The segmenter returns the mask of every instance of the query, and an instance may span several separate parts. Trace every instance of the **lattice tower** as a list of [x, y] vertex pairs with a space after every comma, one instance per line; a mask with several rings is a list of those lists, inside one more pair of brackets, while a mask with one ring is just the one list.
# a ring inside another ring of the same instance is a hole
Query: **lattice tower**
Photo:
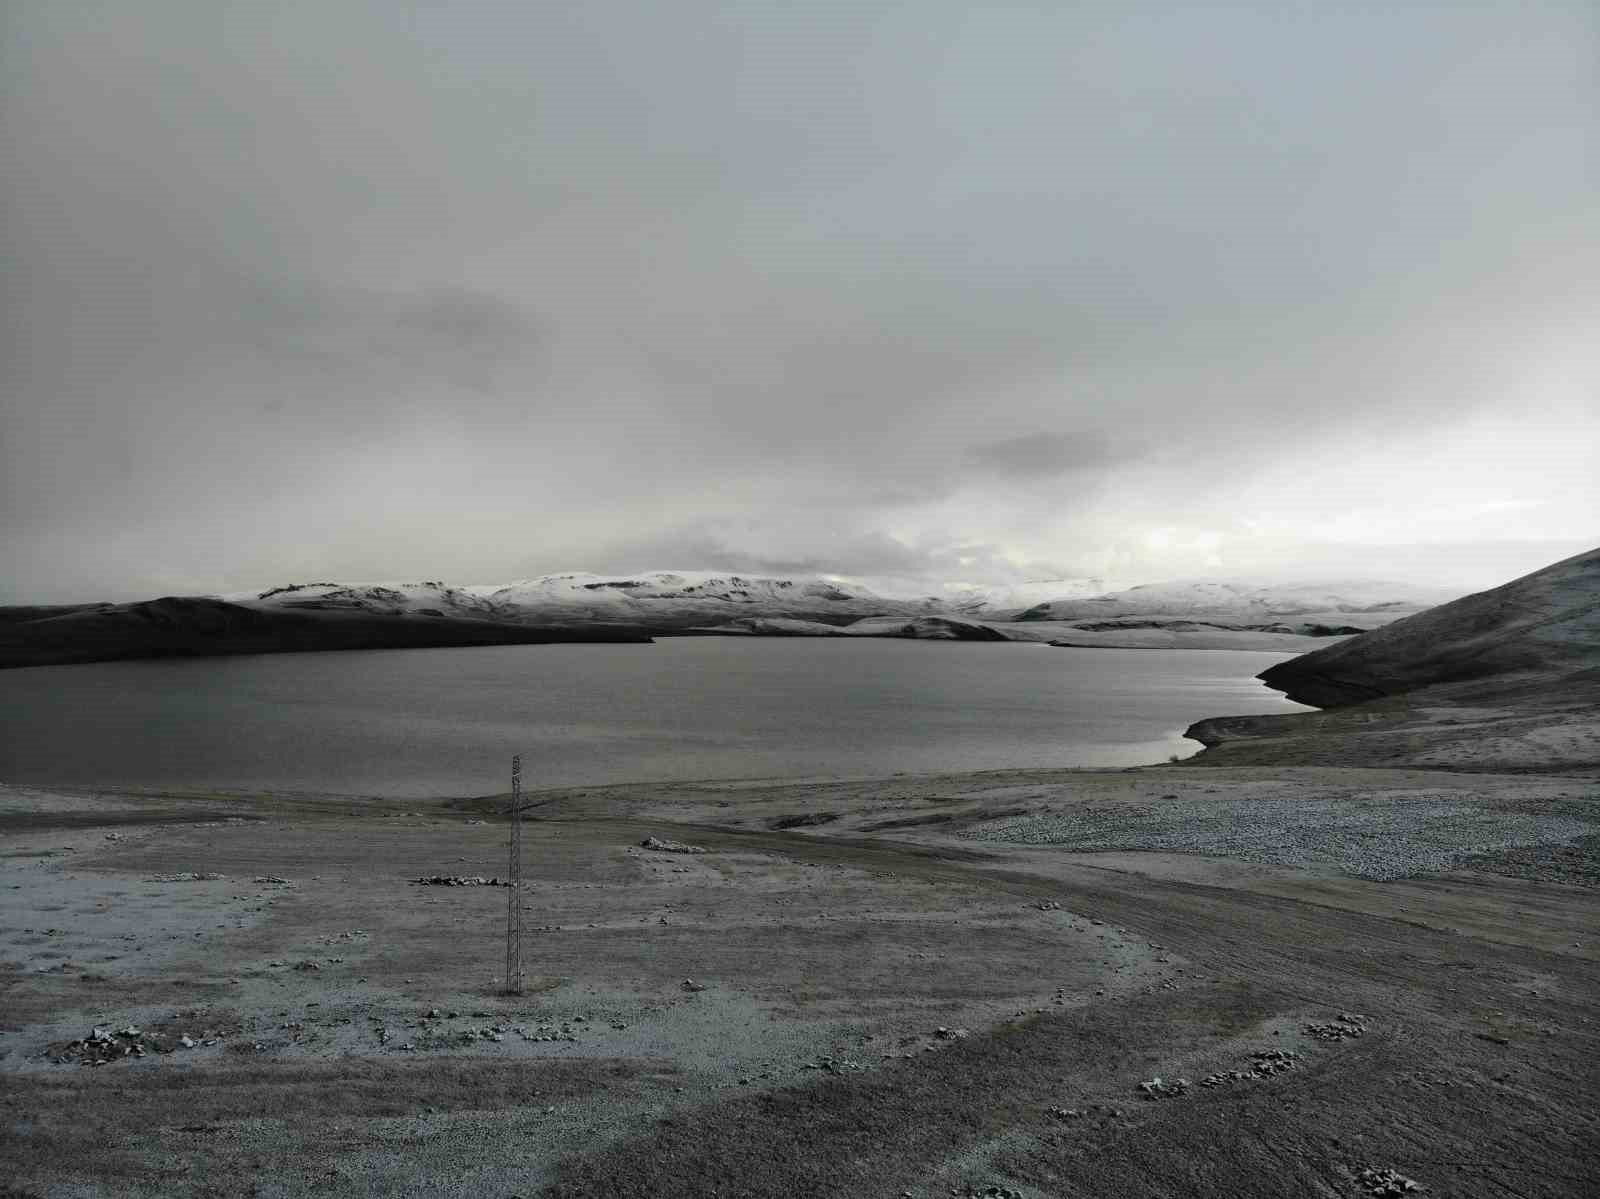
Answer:
[[508, 878], [507, 895], [505, 989], [508, 994], [522, 994], [524, 986], [522, 959], [522, 859], [521, 826], [522, 795], [521, 788], [521, 756], [517, 755], [512, 758]]

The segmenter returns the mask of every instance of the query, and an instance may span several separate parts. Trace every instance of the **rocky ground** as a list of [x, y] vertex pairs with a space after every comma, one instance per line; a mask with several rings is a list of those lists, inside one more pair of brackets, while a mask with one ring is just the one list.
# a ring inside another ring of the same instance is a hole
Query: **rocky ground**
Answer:
[[845, 783], [695, 784], [537, 793], [526, 831], [526, 992], [503, 995], [505, 897], [505, 864], [506, 829], [491, 801], [405, 802], [308, 795], [63, 795], [0, 789], [0, 1195], [26, 1196], [258, 1194], [525, 1195], [1324, 1195], [1586, 1195], [1600, 1165], [1600, 890], [1600, 787], [1589, 777], [1190, 764], [1132, 771], [1012, 772]]

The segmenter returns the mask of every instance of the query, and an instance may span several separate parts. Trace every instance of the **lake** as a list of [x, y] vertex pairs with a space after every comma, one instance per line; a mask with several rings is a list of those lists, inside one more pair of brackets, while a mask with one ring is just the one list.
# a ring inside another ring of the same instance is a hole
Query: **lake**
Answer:
[[57, 786], [271, 789], [417, 797], [481, 794], [505, 790], [510, 754], [523, 753], [528, 786], [723, 778], [854, 778], [925, 772], [1143, 764], [1198, 750], [1180, 731], [1203, 716], [1303, 711], [1251, 677], [1287, 655], [1230, 651], [1063, 649], [1034, 644], [682, 637], [645, 645], [554, 645], [275, 655], [110, 663], [0, 671], [0, 782]]

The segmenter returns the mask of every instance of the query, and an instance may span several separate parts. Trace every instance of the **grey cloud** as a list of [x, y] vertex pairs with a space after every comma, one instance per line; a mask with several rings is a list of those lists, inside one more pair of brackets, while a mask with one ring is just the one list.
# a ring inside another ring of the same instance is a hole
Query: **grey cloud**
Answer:
[[900, 574], [924, 575], [930, 565], [929, 556], [885, 534], [842, 534], [837, 538], [820, 538], [813, 553], [786, 553], [763, 550], [757, 542], [766, 537], [766, 531], [758, 528], [730, 534], [727, 530], [712, 528], [687, 528], [667, 531], [642, 543], [622, 544], [603, 555], [598, 569], [623, 570], [653, 563], [659, 568], [706, 569], [763, 575], [837, 574], [841, 575]]
[[[1378, 543], [1492, 544], [1567, 538], [1600, 507], [1600, 484], [1580, 447], [1596, 440], [1597, 187], [1600, 15], [1584, 0], [1526, 5], [1099, 2], [1085, 5], [588, 3], [258, 5], [204, 0], [8, 7], [0, 29], [0, 535], [18, 593], [90, 597], [199, 580], [250, 587], [305, 574], [496, 577], [542, 568], [803, 565], [849, 574], [1048, 571], [1122, 561], [1153, 575], [1292, 553], [1333, 565]], [[1434, 523], [1407, 532], [1388, 491]]]
[[[1004, 546], [979, 542], [947, 540], [912, 544], [883, 533], [855, 534], [846, 532], [809, 538], [813, 552], [794, 554], [774, 553], [761, 548], [768, 531], [757, 522], [741, 529], [707, 525], [673, 528], [636, 542], [617, 545], [584, 566], [599, 572], [639, 569], [707, 569], [758, 575], [830, 574], [893, 585], [897, 590], [916, 590], [918, 585], [931, 587], [939, 581], [969, 578], [1011, 583], [1033, 577], [1065, 577], [1077, 573], [1090, 573], [1047, 561], [1033, 561], [1025, 570], [1009, 559]], [[561, 569], [535, 556], [524, 561], [524, 573], [541, 573]]]

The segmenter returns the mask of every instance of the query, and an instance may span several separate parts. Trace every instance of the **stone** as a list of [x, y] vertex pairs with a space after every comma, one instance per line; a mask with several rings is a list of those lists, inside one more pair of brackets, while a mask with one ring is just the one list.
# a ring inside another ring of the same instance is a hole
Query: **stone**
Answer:
[[686, 854], [700, 854], [708, 852], [704, 847], [696, 846], [650, 836], [640, 842], [640, 847], [650, 851]]
[[1357, 1176], [1357, 1181], [1368, 1194], [1385, 1198], [1417, 1193], [1424, 1189], [1420, 1184], [1390, 1168], [1369, 1168], [1362, 1169]]
[[1157, 1100], [1187, 1097], [1190, 1085], [1187, 1079], [1179, 1079], [1166, 1083], [1160, 1076], [1149, 1081], [1138, 1084], [1138, 1089], [1142, 1092], [1145, 1099], [1153, 1101]]

